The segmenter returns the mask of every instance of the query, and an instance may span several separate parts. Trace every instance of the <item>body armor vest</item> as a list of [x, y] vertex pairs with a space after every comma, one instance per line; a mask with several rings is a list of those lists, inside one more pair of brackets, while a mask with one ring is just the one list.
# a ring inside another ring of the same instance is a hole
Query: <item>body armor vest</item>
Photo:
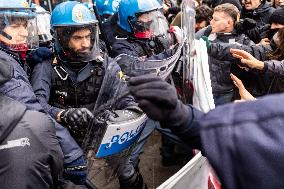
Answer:
[[72, 81], [68, 74], [60, 64], [57, 64], [52, 67], [54, 67], [52, 75], [52, 85], [50, 97], [50, 104], [57, 107], [64, 109], [72, 107], [75, 108], [81, 107], [85, 107], [91, 110], [95, 104], [101, 87], [105, 72], [103, 65], [102, 67], [102, 62], [92, 62], [92, 68], [90, 69], [91, 75], [83, 81], [76, 83]]

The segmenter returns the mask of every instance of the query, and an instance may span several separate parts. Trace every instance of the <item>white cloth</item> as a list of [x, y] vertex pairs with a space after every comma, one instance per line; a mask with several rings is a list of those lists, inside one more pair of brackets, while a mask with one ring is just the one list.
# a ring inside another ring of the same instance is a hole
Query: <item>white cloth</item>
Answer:
[[208, 61], [208, 55], [207, 51], [206, 42], [202, 39], [198, 40], [195, 40], [195, 49], [196, 53], [193, 58], [193, 62], [191, 62], [190, 67], [191, 65], [192, 82], [194, 90], [193, 95], [193, 106], [200, 110], [204, 112], [208, 112], [210, 110], [215, 108], [215, 106], [212, 91], [210, 75]]

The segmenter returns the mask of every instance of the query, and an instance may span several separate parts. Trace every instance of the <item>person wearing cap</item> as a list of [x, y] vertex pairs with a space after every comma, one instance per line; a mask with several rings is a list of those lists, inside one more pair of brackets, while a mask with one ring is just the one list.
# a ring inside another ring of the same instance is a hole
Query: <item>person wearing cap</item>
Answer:
[[272, 29], [279, 29], [284, 27], [284, 7], [281, 8], [277, 9], [276, 9], [273, 13], [270, 18], [271, 28]]

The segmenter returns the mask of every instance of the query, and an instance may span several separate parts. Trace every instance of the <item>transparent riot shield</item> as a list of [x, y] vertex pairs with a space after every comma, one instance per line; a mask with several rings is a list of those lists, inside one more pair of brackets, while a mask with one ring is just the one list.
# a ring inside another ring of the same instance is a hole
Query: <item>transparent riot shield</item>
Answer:
[[86, 155], [88, 162], [88, 179], [92, 181], [99, 188], [104, 188], [108, 185], [111, 185], [116, 182], [117, 172], [120, 166], [127, 162], [134, 146], [144, 128], [147, 117], [137, 106], [133, 105], [129, 106], [125, 109], [118, 109], [118, 103], [122, 100], [127, 100], [131, 99], [128, 94], [127, 89], [126, 82], [120, 74], [115, 61], [112, 61], [106, 66], [104, 79], [93, 112], [95, 117], [89, 124], [82, 144], [82, 148]]
[[[111, 62], [106, 66], [104, 79], [94, 109], [93, 113], [95, 117], [90, 123], [84, 138], [82, 145], [88, 160], [89, 178], [99, 188], [104, 188], [115, 184], [115, 179], [118, 175], [118, 170], [123, 164], [128, 162], [131, 152], [144, 128], [147, 117], [137, 106], [131, 106], [126, 109], [122, 110], [117, 109], [117, 104], [122, 100], [129, 97], [129, 93], [127, 87], [127, 77], [142, 75], [148, 73], [156, 74], [157, 75], [164, 79], [170, 74], [179, 58], [182, 50], [182, 45], [176, 45], [173, 55], [163, 60], [148, 60], [146, 61], [141, 58], [125, 55], [121, 55]], [[117, 63], [121, 64], [127, 60], [132, 63], [123, 69], [125, 75], [121, 74], [118, 69], [115, 76], [114, 72]], [[112, 90], [115, 86], [116, 90]]]
[[183, 46], [183, 43], [179, 44], [176, 44], [172, 51], [172, 55], [164, 59], [153, 60], [153, 59], [149, 60], [144, 57], [134, 57], [129, 55], [123, 54], [119, 55], [116, 59], [121, 68], [125, 74], [131, 77], [131, 76], [135, 76], [145, 74], [154, 74], [162, 78], [163, 79], [165, 79], [170, 75], [174, 68], [181, 55], [182, 50]]
[[192, 94], [192, 90], [190, 82], [192, 81], [192, 74], [193, 66], [192, 62], [195, 60], [193, 58], [195, 51], [194, 41], [195, 37], [195, 8], [194, 1], [192, 0], [183, 0], [181, 6], [181, 10], [182, 14], [181, 18], [182, 36], [184, 42], [183, 51], [183, 59], [182, 57], [183, 65], [183, 75], [182, 98], [181, 100], [185, 103], [189, 103], [191, 100]]

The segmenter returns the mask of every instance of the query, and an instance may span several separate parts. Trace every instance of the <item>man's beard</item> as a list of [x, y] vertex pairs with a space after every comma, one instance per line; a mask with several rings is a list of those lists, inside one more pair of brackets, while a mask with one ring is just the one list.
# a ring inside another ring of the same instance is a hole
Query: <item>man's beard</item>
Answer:
[[67, 57], [72, 60], [79, 61], [83, 61], [90, 58], [91, 54], [91, 52], [90, 48], [85, 48], [83, 49], [82, 49], [74, 51], [73, 49], [69, 49], [68, 52], [66, 52]]

